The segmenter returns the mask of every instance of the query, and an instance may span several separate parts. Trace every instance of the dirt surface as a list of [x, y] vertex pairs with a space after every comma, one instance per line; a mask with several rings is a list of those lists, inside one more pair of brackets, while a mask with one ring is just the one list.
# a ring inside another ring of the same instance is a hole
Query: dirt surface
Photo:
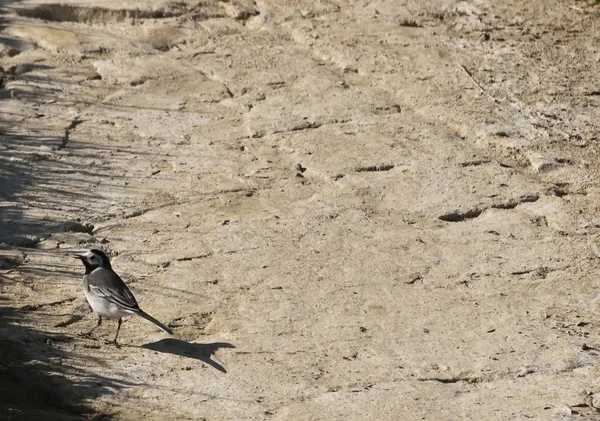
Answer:
[[[600, 418], [600, 320], [597, 270], [600, 253], [600, 110], [600, 10], [575, 1], [302, 1], [64, 1], [60, 4], [44, 1], [4, 1], [0, 22], [0, 63], [4, 74], [0, 100], [0, 418], [7, 419], [188, 420], [544, 420]], [[91, 248], [103, 248], [137, 297], [142, 308], [175, 330], [172, 338], [140, 318], [127, 319], [120, 332], [121, 349], [105, 343], [113, 338], [117, 322], [107, 321], [89, 337], [82, 335], [97, 323], [82, 294], [83, 266], [69, 254]]]

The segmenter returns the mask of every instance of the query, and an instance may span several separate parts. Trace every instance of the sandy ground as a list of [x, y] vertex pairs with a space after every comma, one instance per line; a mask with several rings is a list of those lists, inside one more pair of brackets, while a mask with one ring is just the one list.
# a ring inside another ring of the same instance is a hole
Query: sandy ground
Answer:
[[[63, 1], [24, 1], [3, 1], [0, 19], [0, 62], [5, 76], [0, 98], [0, 417], [5, 420], [518, 420], [600, 419], [600, 320], [597, 271], [600, 246], [600, 147], [600, 10], [574, 0], [526, 1], [304, 1]], [[126, 320], [120, 333], [121, 349], [108, 345], [117, 323], [108, 320], [90, 337], [81, 335], [97, 323], [80, 290], [83, 266], [68, 255], [89, 248], [103, 248], [144, 309], [174, 329], [173, 338], [138, 317]]]

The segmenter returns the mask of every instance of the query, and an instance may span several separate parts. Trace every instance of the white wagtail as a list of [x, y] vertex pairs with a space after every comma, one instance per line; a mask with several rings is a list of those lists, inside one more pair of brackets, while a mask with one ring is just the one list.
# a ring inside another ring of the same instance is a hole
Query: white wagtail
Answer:
[[118, 319], [118, 328], [113, 343], [118, 346], [117, 340], [123, 317], [137, 315], [153, 323], [168, 334], [173, 334], [172, 330], [141, 310], [131, 291], [118, 275], [113, 271], [109, 259], [103, 251], [93, 249], [83, 254], [73, 256], [82, 260], [86, 270], [83, 281], [84, 294], [93, 311], [98, 314], [98, 324], [86, 334], [90, 335], [102, 322], [102, 317], [110, 319]]

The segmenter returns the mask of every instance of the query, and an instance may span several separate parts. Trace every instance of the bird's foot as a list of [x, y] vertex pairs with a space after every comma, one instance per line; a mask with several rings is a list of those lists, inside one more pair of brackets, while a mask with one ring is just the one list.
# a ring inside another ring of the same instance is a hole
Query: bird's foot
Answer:
[[107, 344], [112, 345], [113, 345], [118, 349], [122, 348], [121, 347], [121, 345], [115, 340], [111, 341], [108, 341]]

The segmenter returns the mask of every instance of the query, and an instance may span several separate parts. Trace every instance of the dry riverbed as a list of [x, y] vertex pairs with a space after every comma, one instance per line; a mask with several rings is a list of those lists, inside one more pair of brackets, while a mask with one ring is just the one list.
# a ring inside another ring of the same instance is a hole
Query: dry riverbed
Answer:
[[[4, 73], [0, 99], [0, 415], [2, 419], [82, 420], [432, 420], [599, 419], [600, 322], [597, 267], [600, 254], [599, 107], [600, 10], [579, 1], [303, 1], [71, 1], [3, 1], [0, 17], [0, 64]], [[89, 337], [81, 335], [97, 323], [81, 292], [82, 265], [69, 254], [89, 248], [104, 249], [145, 310], [175, 330], [172, 338], [140, 318], [126, 320], [120, 332], [121, 349], [105, 344], [113, 337], [117, 322], [107, 321]]]

